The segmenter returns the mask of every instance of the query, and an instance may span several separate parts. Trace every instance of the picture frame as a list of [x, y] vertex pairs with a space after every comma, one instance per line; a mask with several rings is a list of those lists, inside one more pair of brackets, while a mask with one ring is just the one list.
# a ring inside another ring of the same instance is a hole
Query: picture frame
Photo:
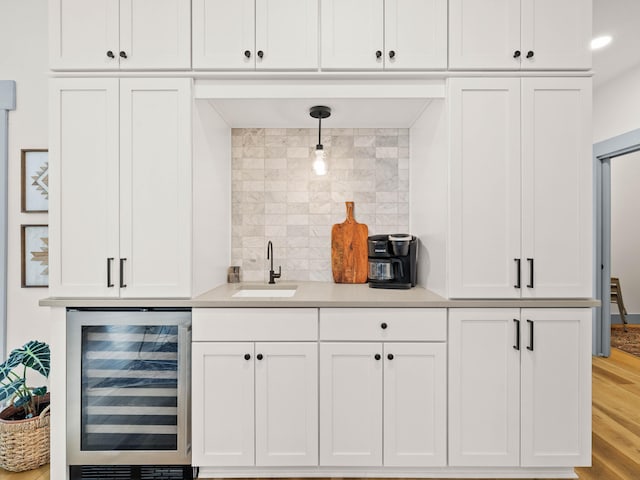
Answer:
[[47, 225], [37, 224], [39, 225], [21, 225], [21, 285], [23, 288], [40, 287], [48, 287], [49, 283], [49, 268], [48, 245], [49, 234]]
[[48, 149], [21, 149], [21, 213], [44, 213], [48, 212]]

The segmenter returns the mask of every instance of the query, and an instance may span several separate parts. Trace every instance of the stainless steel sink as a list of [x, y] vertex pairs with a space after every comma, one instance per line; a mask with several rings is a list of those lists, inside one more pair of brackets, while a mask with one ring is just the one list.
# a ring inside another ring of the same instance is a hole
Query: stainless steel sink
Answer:
[[235, 298], [289, 298], [294, 296], [297, 290], [297, 285], [266, 286], [255, 285], [257, 286], [244, 286], [231, 296]]

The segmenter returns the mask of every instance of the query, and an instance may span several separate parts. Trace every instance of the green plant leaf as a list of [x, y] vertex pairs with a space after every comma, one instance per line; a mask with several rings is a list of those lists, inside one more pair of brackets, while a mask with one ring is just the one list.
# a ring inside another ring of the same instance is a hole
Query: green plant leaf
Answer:
[[24, 383], [24, 379], [20, 378], [15, 380], [8, 384], [4, 384], [0, 385], [0, 402], [10, 397], [19, 391], [23, 387]]
[[29, 367], [48, 378], [50, 370], [50, 352], [49, 345], [43, 342], [32, 340], [23, 346], [22, 349], [24, 356], [22, 362], [25, 366]]
[[20, 407], [27, 404], [31, 401], [31, 395], [29, 394], [21, 397], [17, 397], [13, 403], [14, 407]]
[[8, 358], [4, 363], [0, 364], [0, 381], [4, 380], [7, 376], [14, 368], [22, 363], [24, 356], [24, 351], [21, 349], [14, 349], [10, 354]]
[[47, 386], [40, 386], [42, 387], [37, 387], [32, 389], [32, 392], [34, 396], [41, 396], [46, 394], [47, 390]]

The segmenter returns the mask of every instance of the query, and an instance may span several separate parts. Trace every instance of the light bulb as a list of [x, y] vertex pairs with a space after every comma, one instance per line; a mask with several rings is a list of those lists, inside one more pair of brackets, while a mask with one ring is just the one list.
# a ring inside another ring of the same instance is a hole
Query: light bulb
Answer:
[[612, 41], [612, 37], [607, 35], [603, 36], [602, 36], [594, 38], [591, 42], [591, 48], [592, 50], [596, 50], [602, 48], [606, 46]]
[[321, 176], [326, 175], [327, 171], [327, 167], [325, 159], [325, 153], [320, 144], [315, 151], [315, 159], [312, 166], [315, 174]]

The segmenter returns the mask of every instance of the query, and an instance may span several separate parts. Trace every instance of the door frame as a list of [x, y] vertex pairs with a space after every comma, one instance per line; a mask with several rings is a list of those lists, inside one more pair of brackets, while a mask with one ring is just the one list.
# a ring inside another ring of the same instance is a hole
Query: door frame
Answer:
[[640, 128], [594, 144], [593, 149], [594, 183], [595, 245], [594, 282], [596, 298], [601, 301], [601, 306], [594, 309], [594, 316], [592, 324], [593, 334], [592, 355], [608, 357], [611, 349], [610, 340], [611, 319], [610, 288], [611, 262], [611, 159], [640, 150]]
[[6, 353], [7, 313], [7, 280], [8, 242], [8, 123], [8, 112], [16, 109], [16, 88], [15, 81], [5, 80], [0, 80], [0, 192], [0, 236], [0, 279], [0, 361], [4, 361]]

